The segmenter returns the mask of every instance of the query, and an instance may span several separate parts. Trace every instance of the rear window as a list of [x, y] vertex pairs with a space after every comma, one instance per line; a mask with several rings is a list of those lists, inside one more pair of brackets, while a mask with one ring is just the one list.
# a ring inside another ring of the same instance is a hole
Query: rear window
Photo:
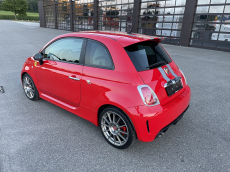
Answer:
[[160, 66], [162, 66], [171, 62], [172, 61], [171, 59], [162, 47], [161, 45], [156, 42], [152, 41], [146, 41], [139, 43], [130, 45], [130, 46], [125, 47], [125, 49], [130, 58], [134, 65], [137, 71], [141, 71], [148, 70], [153, 68], [157, 68]]

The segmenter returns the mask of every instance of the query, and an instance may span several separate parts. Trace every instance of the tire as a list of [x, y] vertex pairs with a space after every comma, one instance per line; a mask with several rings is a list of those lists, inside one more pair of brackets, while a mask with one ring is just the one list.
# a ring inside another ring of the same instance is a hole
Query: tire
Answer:
[[23, 89], [27, 97], [28, 98], [33, 101], [38, 100], [39, 98], [39, 94], [37, 89], [31, 77], [29, 76], [31, 75], [25, 74], [24, 74], [22, 79], [22, 83]]
[[99, 123], [102, 134], [108, 143], [114, 147], [120, 149], [125, 149], [129, 147], [133, 142], [136, 138], [136, 135], [128, 119], [124, 113], [124, 112], [120, 110], [113, 107], [108, 107], [101, 112], [99, 120]]

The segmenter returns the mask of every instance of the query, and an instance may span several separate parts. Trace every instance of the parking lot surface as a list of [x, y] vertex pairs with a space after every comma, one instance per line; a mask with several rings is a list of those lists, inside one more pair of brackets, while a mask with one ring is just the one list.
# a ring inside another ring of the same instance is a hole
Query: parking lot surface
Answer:
[[24, 61], [30, 56], [36, 53], [51, 39], [61, 34], [68, 33], [67, 31], [58, 30], [46, 28], [40, 28], [37, 23], [6, 21], [0, 19], [0, 86], [4, 87], [5, 93], [0, 93], [0, 172], [30, 172], [53, 171], [57, 172], [70, 171], [140, 171], [144, 172], [151, 171], [175, 172], [182, 171], [211, 171], [226, 172], [230, 171], [230, 100], [230, 53], [225, 52], [169, 45], [164, 46], [178, 66], [184, 73], [191, 88], [192, 95], [190, 107], [181, 120], [174, 126], [170, 127], [168, 131], [160, 138], [148, 143], [137, 141], [129, 148], [125, 150], [119, 150], [112, 147], [106, 142], [101, 134], [100, 129], [89, 122], [44, 100], [34, 101], [30, 101], [25, 95], [22, 88], [20, 78], [20, 74]]

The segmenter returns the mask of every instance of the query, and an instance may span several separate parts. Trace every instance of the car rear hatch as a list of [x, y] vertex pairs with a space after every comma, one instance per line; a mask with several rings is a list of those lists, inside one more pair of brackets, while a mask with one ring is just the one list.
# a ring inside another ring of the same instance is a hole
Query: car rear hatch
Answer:
[[183, 90], [184, 81], [183, 80], [182, 75], [179, 69], [169, 56], [164, 49], [158, 42], [154, 41], [145, 41], [141, 42], [127, 46], [125, 49], [140, 76], [145, 84], [151, 87], [156, 94], [161, 104], [164, 105], [176, 98]]

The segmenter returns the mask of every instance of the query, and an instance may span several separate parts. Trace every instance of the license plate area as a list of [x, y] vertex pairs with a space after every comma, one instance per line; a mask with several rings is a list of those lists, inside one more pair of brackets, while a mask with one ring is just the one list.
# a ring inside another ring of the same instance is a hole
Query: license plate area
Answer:
[[165, 84], [165, 88], [168, 96], [170, 96], [177, 92], [178, 91], [183, 88], [182, 82], [181, 81], [181, 77], [177, 77], [175, 78], [172, 80], [171, 80]]

